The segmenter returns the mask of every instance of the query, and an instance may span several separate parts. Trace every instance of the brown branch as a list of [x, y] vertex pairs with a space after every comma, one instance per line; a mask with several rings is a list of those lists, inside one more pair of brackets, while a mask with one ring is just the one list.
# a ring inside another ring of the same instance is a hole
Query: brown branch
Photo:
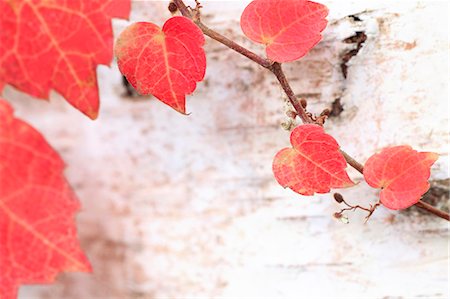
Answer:
[[204, 34], [228, 47], [229, 48], [250, 59], [263, 67], [269, 69], [273, 63], [273, 62], [260, 56], [253, 52], [243, 47], [219, 33], [209, 28], [201, 22], [198, 17], [194, 18], [194, 17], [190, 10], [184, 3], [182, 0], [174, 0], [173, 2], [176, 4], [182, 15], [191, 19], [201, 29]]
[[[281, 64], [262, 57], [231, 40], [219, 33], [209, 28], [200, 21], [199, 14], [199, 6], [198, 1], [196, 9], [191, 9], [186, 6], [182, 0], [172, 0], [177, 6], [182, 15], [189, 18], [201, 29], [204, 34], [253, 61], [265, 68], [269, 70], [275, 75], [293, 107], [303, 123], [314, 123], [314, 121], [307, 113], [296, 97], [281, 67]], [[450, 214], [440, 210], [420, 200], [416, 205], [421, 208], [437, 216], [450, 221]], [[362, 174], [363, 174], [363, 165], [357, 161], [345, 152], [340, 150], [348, 164]]]
[[419, 202], [415, 204], [416, 206], [425, 210], [435, 215], [448, 221], [450, 221], [450, 214], [438, 209], [427, 203], [421, 200], [419, 200]]
[[284, 73], [281, 67], [281, 64], [277, 62], [274, 62], [270, 68], [271, 72], [275, 75], [284, 91], [288, 97], [291, 104], [294, 108], [301, 119], [303, 123], [313, 123], [314, 121], [307, 115], [305, 110], [300, 103], [292, 90]]
[[253, 61], [265, 68], [269, 70], [275, 75], [286, 94], [291, 104], [295, 109], [297, 114], [301, 119], [303, 123], [313, 123], [314, 121], [307, 114], [305, 110], [299, 102], [291, 88], [281, 67], [281, 64], [262, 57], [240, 45], [208, 27], [201, 22], [199, 17], [194, 17], [190, 9], [186, 6], [182, 0], [174, 0], [175, 5], [176, 4], [183, 16], [187, 17], [193, 20], [196, 25], [201, 29], [204, 34]]
[[241, 46], [235, 42], [229, 39], [217, 32], [212, 30], [199, 21], [197, 22], [198, 27], [202, 30], [204, 34], [215, 40], [219, 41], [231, 49], [243, 55], [257, 63], [265, 68], [270, 68], [273, 62], [267, 59], [263, 58], [251, 51]]
[[364, 168], [362, 164], [358, 162], [344, 151], [342, 150], [340, 150], [341, 153], [344, 157], [348, 164], [354, 168], [355, 169], [362, 174], [363, 174], [363, 170]]

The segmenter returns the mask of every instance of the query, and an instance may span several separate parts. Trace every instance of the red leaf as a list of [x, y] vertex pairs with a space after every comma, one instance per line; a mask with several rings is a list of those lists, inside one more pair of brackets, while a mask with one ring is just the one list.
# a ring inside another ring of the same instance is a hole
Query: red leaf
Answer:
[[188, 18], [177, 16], [169, 19], [164, 25], [162, 29], [151, 23], [141, 22], [130, 25], [122, 32], [116, 44], [115, 53], [118, 59], [119, 68], [133, 87], [141, 94], [151, 94], [181, 113], [185, 113], [185, 95], [190, 94], [196, 89], [196, 82], [203, 80], [206, 66], [206, 57], [202, 47], [205, 41], [203, 34], [199, 28]]
[[0, 272], [0, 297], [4, 299], [16, 297], [17, 290], [20, 284], [43, 283], [51, 283], [59, 271], [91, 271], [89, 263], [78, 245], [74, 220], [74, 214], [79, 210], [80, 205], [75, 195], [62, 175], [64, 164], [56, 152], [52, 149], [38, 132], [24, 122], [14, 117], [12, 109], [5, 101], [0, 99]]
[[409, 146], [397, 146], [385, 148], [379, 153], [374, 155], [369, 158], [364, 167], [364, 177], [368, 184], [375, 188], [381, 188], [380, 199], [381, 203], [388, 208], [396, 210], [407, 208], [417, 203], [421, 197], [430, 187], [428, 180], [430, 176], [430, 168], [438, 158], [438, 154], [429, 152], [418, 152], [414, 150]]
[[0, 0], [0, 7], [1, 15], [0, 22], [0, 93], [5, 84], [10, 84], [23, 91], [39, 98], [48, 99], [50, 90], [55, 89], [73, 106], [93, 119], [97, 117], [99, 105], [99, 99], [96, 74], [96, 65], [101, 64], [110, 64], [112, 57], [112, 51], [113, 39], [111, 21], [112, 17], [127, 18], [130, 10], [130, 0], [102, 0], [36, 1], [20, 0], [8, 1]]
[[326, 134], [321, 126], [310, 124], [297, 126], [292, 132], [290, 137], [293, 148], [286, 148], [278, 152], [273, 161], [273, 172], [278, 182], [284, 187], [288, 187], [299, 194], [306, 195], [312, 195], [315, 193], [326, 193], [330, 191], [330, 188], [342, 188], [349, 187], [354, 185], [345, 170], [347, 164], [345, 159], [339, 151], [339, 146], [335, 140], [330, 135]]
[[325, 29], [327, 22], [325, 18], [328, 13], [327, 7], [321, 4], [304, 0], [253, 0], [245, 9], [241, 17], [241, 27], [245, 35], [255, 42], [265, 44], [267, 56], [270, 60], [281, 62], [293, 61], [302, 57], [321, 40], [321, 32]]

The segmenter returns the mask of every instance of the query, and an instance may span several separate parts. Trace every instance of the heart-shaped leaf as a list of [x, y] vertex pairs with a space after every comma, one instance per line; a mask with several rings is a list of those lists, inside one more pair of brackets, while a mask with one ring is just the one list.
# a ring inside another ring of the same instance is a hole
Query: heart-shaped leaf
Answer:
[[130, 11], [130, 0], [82, 0], [52, 1], [38, 0], [34, 1], [20, 0], [8, 1], [0, 0], [0, 93], [5, 84], [9, 84], [31, 95], [48, 100], [50, 90], [55, 89], [73, 106], [94, 120], [98, 116], [99, 98], [96, 73], [96, 65], [101, 64], [110, 64], [112, 57], [113, 39], [111, 21], [112, 17], [127, 18]]
[[245, 35], [255, 42], [266, 45], [267, 58], [277, 62], [285, 62], [297, 60], [302, 57], [321, 40], [321, 33], [326, 26], [327, 22], [325, 18], [328, 13], [327, 7], [321, 4], [304, 0], [253, 0], [245, 9], [241, 17], [241, 27]]
[[355, 185], [350, 179], [345, 169], [347, 164], [344, 157], [339, 151], [339, 146], [333, 137], [325, 133], [322, 126], [311, 124], [297, 126], [292, 132], [290, 138], [293, 148], [285, 148], [278, 152], [273, 161], [273, 172], [278, 182], [284, 187], [288, 187], [299, 194], [306, 195], [312, 195], [315, 193], [326, 193], [330, 191], [330, 188], [343, 188]]
[[0, 99], [0, 299], [12, 299], [16, 297], [18, 287], [22, 284], [51, 283], [60, 271], [77, 271], [90, 272], [91, 268], [78, 243], [74, 216], [80, 207], [79, 201], [63, 176], [64, 163], [38, 132], [24, 122], [14, 117], [12, 109], [5, 101]]
[[119, 68], [133, 87], [141, 94], [151, 94], [181, 113], [185, 113], [185, 95], [190, 94], [196, 89], [196, 82], [203, 80], [206, 67], [206, 57], [202, 47], [205, 41], [202, 31], [188, 18], [177, 16], [169, 19], [164, 25], [162, 29], [155, 24], [144, 22], [135, 23], [126, 28], [120, 35], [115, 48], [115, 54], [118, 59]]
[[384, 148], [380, 153], [375, 154], [369, 158], [364, 167], [364, 177], [369, 185], [375, 188], [381, 188], [380, 197], [381, 203], [388, 208], [396, 210], [407, 208], [417, 203], [421, 197], [430, 187], [428, 180], [430, 176], [430, 168], [438, 158], [438, 154], [430, 152], [417, 152], [407, 145]]

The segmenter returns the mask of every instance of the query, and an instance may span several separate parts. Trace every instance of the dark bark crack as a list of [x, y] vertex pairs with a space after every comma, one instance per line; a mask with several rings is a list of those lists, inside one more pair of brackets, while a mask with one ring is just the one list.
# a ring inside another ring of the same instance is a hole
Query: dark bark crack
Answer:
[[341, 59], [342, 61], [341, 65], [341, 70], [343, 75], [345, 79], [347, 78], [348, 70], [348, 62], [355, 56], [356, 56], [361, 49], [367, 38], [367, 36], [364, 31], [357, 31], [354, 35], [344, 39], [343, 42], [346, 43], [352, 44], [356, 44], [356, 48], [350, 50], [343, 55]]

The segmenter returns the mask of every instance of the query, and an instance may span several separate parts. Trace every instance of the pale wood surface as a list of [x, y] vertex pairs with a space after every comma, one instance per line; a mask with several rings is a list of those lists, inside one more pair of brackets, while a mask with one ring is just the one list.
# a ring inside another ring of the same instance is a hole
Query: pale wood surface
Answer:
[[[449, 298], [448, 225], [444, 221], [415, 212], [399, 213], [381, 208], [365, 226], [361, 213], [350, 214], [350, 225], [341, 224], [330, 216], [339, 209], [329, 195], [303, 198], [278, 186], [271, 173], [272, 158], [278, 150], [289, 145], [288, 134], [279, 124], [286, 120], [282, 92], [268, 72], [208, 39], [206, 47], [208, 62], [206, 79], [188, 101], [189, 118], [182, 116], [149, 97], [130, 99], [122, 96], [124, 92], [116, 65], [99, 68], [102, 107], [98, 121], [92, 122], [70, 107], [55, 94], [51, 103], [31, 100], [9, 87], [4, 95], [12, 102], [18, 114], [42, 131], [67, 162], [67, 175], [84, 206], [77, 220], [83, 246], [95, 269], [94, 275], [76, 274], [61, 275], [56, 285], [21, 288], [20, 298], [184, 298], [188, 297], [271, 298]], [[406, 143], [423, 150], [432, 150], [443, 155], [433, 169], [433, 179], [448, 178], [448, 6], [446, 2], [340, 2], [328, 2], [331, 13], [324, 40], [303, 60], [287, 65], [286, 70], [296, 92], [308, 95], [311, 111], [318, 112], [339, 97], [344, 105], [344, 113], [326, 123], [326, 128], [351, 155], [363, 162], [375, 151], [385, 146]], [[262, 48], [244, 39], [238, 21], [245, 2], [206, 2], [204, 6], [204, 22], [262, 54]], [[132, 20], [149, 20], [160, 24], [167, 17], [166, 2], [135, 1]], [[362, 49], [349, 63], [348, 78], [344, 81], [340, 68], [341, 56], [355, 45], [341, 42], [358, 31], [364, 31], [368, 38]], [[355, 188], [342, 193], [354, 203], [374, 202], [377, 194], [362, 182]], [[362, 22], [355, 22], [346, 16], [361, 12]], [[128, 23], [115, 21], [116, 34]], [[352, 178], [360, 182], [362, 177], [351, 170]]]

